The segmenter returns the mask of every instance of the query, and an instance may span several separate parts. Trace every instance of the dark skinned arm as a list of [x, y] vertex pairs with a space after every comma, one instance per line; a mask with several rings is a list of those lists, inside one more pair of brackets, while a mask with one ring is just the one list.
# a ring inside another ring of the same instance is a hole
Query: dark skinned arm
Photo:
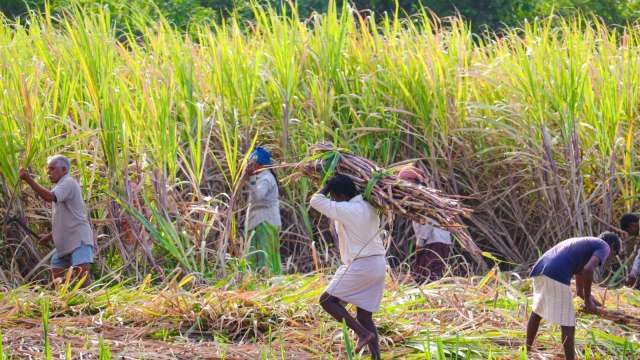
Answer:
[[592, 313], [596, 313], [599, 305], [592, 295], [591, 290], [593, 278], [593, 273], [596, 268], [600, 263], [600, 259], [596, 256], [592, 256], [583, 269], [580, 273], [576, 274], [576, 287], [578, 296], [584, 300], [585, 304], [585, 308], [586, 312]]
[[52, 233], [48, 233], [48, 234], [41, 235], [39, 238], [40, 243], [44, 245], [45, 244], [53, 240]]
[[326, 196], [329, 192], [329, 183], [327, 182], [323, 188], [319, 191], [319, 193]]
[[240, 186], [244, 186], [249, 180], [255, 171], [256, 166], [254, 161], [250, 161], [246, 166], [246, 167], [239, 180], [239, 184]]
[[21, 179], [25, 181], [36, 193], [40, 197], [44, 200], [48, 202], [55, 202], [56, 198], [55, 194], [51, 191], [45, 188], [35, 181], [31, 176], [26, 170], [22, 169], [19, 174]]

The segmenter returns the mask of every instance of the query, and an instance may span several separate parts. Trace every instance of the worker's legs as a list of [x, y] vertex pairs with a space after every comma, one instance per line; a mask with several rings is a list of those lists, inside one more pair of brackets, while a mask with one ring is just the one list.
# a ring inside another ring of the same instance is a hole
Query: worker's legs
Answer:
[[253, 229], [248, 232], [249, 240], [250, 238], [247, 259], [253, 270], [266, 270], [271, 274], [278, 275], [282, 273], [282, 264], [280, 250], [279, 228], [266, 222], [262, 222]]
[[446, 267], [446, 261], [449, 256], [450, 250], [450, 245], [441, 243], [433, 243], [426, 246], [428, 251], [432, 251], [432, 256], [426, 264], [426, 266], [429, 272], [429, 277], [428, 281], [435, 281], [440, 279], [444, 274]]
[[450, 251], [450, 245], [441, 243], [434, 243], [416, 247], [415, 259], [412, 265], [412, 271], [415, 281], [420, 284], [438, 280], [443, 276], [446, 268], [446, 259], [448, 258]]
[[527, 351], [531, 351], [533, 344], [539, 328], [540, 323], [542, 318], [534, 312], [532, 312], [529, 318], [527, 326], [527, 336], [526, 343]]
[[82, 281], [81, 287], [86, 287], [90, 286], [92, 282], [91, 278], [90, 269], [90, 264], [80, 264], [82, 265], [74, 266], [73, 269], [75, 278], [79, 281]]
[[90, 264], [81, 264], [81, 265], [68, 268], [51, 268], [51, 281], [53, 286], [58, 282], [64, 282], [68, 271], [72, 271], [72, 279], [79, 281], [83, 281], [81, 287], [85, 287], [90, 286], [92, 282], [90, 272]]
[[51, 278], [50, 280], [53, 287], [57, 281], [57, 279], [63, 279], [67, 270], [67, 268], [63, 268], [53, 267], [51, 269]]
[[372, 334], [375, 338], [375, 334], [366, 328], [350, 315], [344, 306], [340, 303], [340, 299], [325, 292], [320, 297], [320, 304], [324, 310], [339, 322], [345, 321], [346, 325], [354, 331], [360, 339], [367, 340], [365, 343], [370, 343]]
[[51, 277], [52, 284], [54, 284], [65, 279], [67, 271], [72, 271], [73, 278], [79, 281], [85, 278], [82, 284], [82, 288], [91, 285], [90, 265], [93, 261], [93, 246], [89, 245], [81, 245], [70, 254], [60, 257], [56, 250], [53, 255], [51, 262]]
[[77, 281], [83, 281], [81, 286], [84, 287], [91, 285], [92, 281], [91, 282], [90, 266], [93, 261], [93, 254], [94, 250], [92, 245], [83, 244], [72, 252], [71, 257], [71, 262], [74, 269], [74, 275]]
[[374, 360], [380, 359], [380, 355], [379, 342], [377, 330], [372, 317], [372, 313], [361, 308], [357, 308], [357, 320], [361, 325], [374, 334], [375, 338], [368, 344], [369, 350], [371, 354], [371, 358]]
[[565, 357], [566, 360], [575, 360], [575, 350], [574, 343], [575, 331], [575, 327], [571, 326], [561, 326], [561, 332], [563, 347], [564, 347]]
[[261, 245], [267, 258], [267, 262], [270, 273], [276, 275], [280, 275], [282, 272], [282, 263], [280, 251], [279, 227], [274, 226], [268, 223], [264, 223], [264, 227], [260, 230], [264, 233], [263, 235], [264, 243]]
[[58, 254], [57, 250], [54, 250], [51, 260], [51, 285], [53, 288], [58, 281], [58, 279], [64, 279], [67, 270], [71, 265], [71, 255], [67, 255], [60, 257]]

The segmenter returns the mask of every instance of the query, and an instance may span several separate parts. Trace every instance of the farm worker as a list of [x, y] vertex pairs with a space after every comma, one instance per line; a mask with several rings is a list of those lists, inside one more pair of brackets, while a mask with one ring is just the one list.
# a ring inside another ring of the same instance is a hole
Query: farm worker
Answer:
[[571, 360], [575, 359], [574, 341], [576, 320], [572, 302], [572, 294], [570, 286], [571, 279], [575, 274], [577, 295], [584, 300], [586, 312], [595, 314], [600, 305], [591, 294], [591, 289], [594, 271], [599, 266], [603, 265], [610, 253], [617, 254], [621, 247], [621, 242], [618, 236], [611, 232], [604, 232], [597, 237], [590, 237], [572, 238], [561, 242], [550, 249], [536, 262], [530, 274], [533, 279], [534, 294], [533, 299], [533, 310], [528, 321], [526, 346], [528, 351], [531, 349], [537, 333], [541, 319], [560, 325], [563, 345], [566, 359]]
[[[368, 346], [372, 359], [380, 359], [380, 354], [377, 331], [371, 314], [379, 310], [385, 284], [386, 261], [385, 256], [386, 250], [383, 244], [380, 227], [380, 219], [374, 207], [359, 194], [352, 179], [345, 175], [339, 174], [332, 177], [321, 190], [311, 197], [310, 206], [333, 221], [338, 237], [338, 245], [342, 264], [337, 270], [330, 283], [320, 298], [320, 306], [338, 321], [344, 321], [358, 336], [356, 352], [360, 352], [364, 346]], [[351, 303], [357, 307], [356, 319], [352, 317], [341, 302]]]
[[67, 269], [71, 268], [80, 279], [86, 277], [82, 286], [88, 286], [91, 282], [89, 271], [89, 266], [93, 262], [95, 239], [87, 214], [82, 197], [82, 192], [79, 183], [69, 174], [70, 166], [69, 159], [61, 155], [55, 155], [48, 159], [47, 173], [50, 181], [55, 184], [52, 190], [47, 189], [34, 180], [26, 170], [21, 169], [19, 175], [42, 199], [53, 204], [52, 231], [40, 237], [40, 242], [45, 243], [53, 240], [55, 247], [51, 261], [51, 274], [53, 280], [63, 278]]
[[[624, 231], [623, 235], [626, 240], [631, 237], [638, 236], [639, 232], [639, 226], [640, 218], [638, 215], [631, 213], [625, 213], [620, 219], [620, 229]], [[629, 276], [627, 280], [628, 285], [635, 287], [637, 282], [638, 277], [640, 273], [640, 250], [639, 250], [634, 260]]]
[[[416, 238], [415, 259], [412, 265], [412, 273], [416, 282], [421, 283], [434, 281], [439, 279], [443, 276], [446, 266], [446, 259], [448, 258], [452, 244], [452, 238], [451, 233], [438, 227], [436, 221], [432, 219], [428, 219], [426, 224], [421, 224], [414, 221], [412, 225]], [[425, 176], [421, 170], [413, 166], [402, 168], [398, 175], [399, 178], [406, 181], [421, 185], [425, 185]]]
[[246, 172], [249, 185], [249, 203], [245, 221], [245, 228], [248, 234], [249, 242], [249, 251], [248, 260], [254, 269], [265, 268], [272, 274], [282, 274], [279, 233], [281, 225], [281, 220], [279, 206], [279, 189], [277, 179], [273, 170], [264, 168], [272, 164], [272, 154], [263, 147], [257, 147], [250, 157]]

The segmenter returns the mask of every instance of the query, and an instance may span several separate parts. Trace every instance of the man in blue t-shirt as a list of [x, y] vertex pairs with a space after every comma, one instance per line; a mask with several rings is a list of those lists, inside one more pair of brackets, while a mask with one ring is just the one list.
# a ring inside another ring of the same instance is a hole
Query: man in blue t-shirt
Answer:
[[561, 242], [550, 249], [536, 262], [530, 274], [533, 279], [534, 294], [533, 303], [533, 309], [527, 325], [527, 351], [531, 349], [537, 333], [541, 318], [561, 326], [562, 341], [566, 359], [571, 360], [575, 359], [574, 341], [576, 320], [572, 302], [573, 297], [570, 286], [571, 280], [575, 274], [577, 295], [585, 301], [585, 310], [590, 313], [597, 313], [597, 309], [600, 305], [591, 294], [591, 288], [594, 270], [599, 266], [603, 265], [610, 253], [617, 254], [621, 246], [621, 242], [618, 236], [611, 232], [606, 232], [596, 237], [590, 237], [572, 238]]

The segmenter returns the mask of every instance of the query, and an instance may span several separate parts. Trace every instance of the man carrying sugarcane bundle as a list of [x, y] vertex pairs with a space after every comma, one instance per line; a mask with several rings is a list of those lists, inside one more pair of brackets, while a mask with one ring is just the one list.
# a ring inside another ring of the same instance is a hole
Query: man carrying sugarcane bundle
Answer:
[[[380, 359], [380, 354], [377, 331], [371, 314], [379, 309], [383, 293], [386, 268], [385, 249], [380, 231], [380, 219], [374, 207], [359, 194], [353, 181], [349, 176], [338, 174], [327, 181], [326, 185], [310, 199], [310, 206], [333, 221], [338, 237], [338, 245], [342, 262], [324, 293], [320, 297], [320, 306], [339, 322], [344, 321], [358, 336], [356, 350], [357, 354], [365, 345], [369, 348], [372, 359]], [[341, 302], [354, 304], [357, 308], [356, 318], [352, 317]]]
[[21, 169], [19, 175], [35, 192], [42, 199], [53, 204], [52, 232], [48, 234], [41, 236], [39, 240], [43, 243], [53, 240], [55, 248], [51, 261], [51, 275], [53, 280], [64, 277], [67, 270], [71, 268], [79, 279], [85, 278], [83, 286], [91, 285], [91, 278], [89, 272], [89, 267], [93, 260], [95, 240], [82, 197], [82, 193], [79, 183], [69, 174], [70, 166], [69, 159], [61, 155], [55, 155], [48, 159], [47, 173], [50, 181], [56, 185], [51, 191], [36, 182], [26, 170]]
[[249, 203], [245, 221], [245, 228], [248, 234], [249, 244], [248, 260], [254, 269], [266, 269], [272, 274], [282, 274], [281, 261], [279, 232], [281, 225], [281, 221], [279, 205], [279, 191], [278, 182], [274, 172], [264, 168], [272, 164], [272, 154], [263, 147], [256, 147], [249, 160], [246, 171], [244, 181], [248, 182]]
[[[416, 239], [415, 258], [411, 267], [411, 271], [415, 281], [418, 283], [426, 283], [438, 280], [443, 276], [447, 265], [446, 261], [449, 255], [452, 244], [452, 238], [451, 233], [438, 227], [434, 220], [429, 218], [427, 223], [423, 225], [413, 220], [412, 225]], [[423, 172], [419, 169], [413, 166], [409, 166], [401, 169], [397, 178], [419, 185], [425, 186], [425, 177]]]
[[571, 279], [575, 274], [577, 295], [584, 300], [586, 312], [596, 314], [599, 304], [591, 294], [593, 275], [596, 268], [603, 265], [610, 254], [617, 254], [621, 247], [621, 242], [618, 236], [611, 232], [606, 232], [596, 237], [573, 238], [561, 242], [550, 249], [536, 262], [530, 274], [533, 279], [534, 294], [533, 299], [533, 310], [528, 321], [526, 346], [529, 352], [532, 348], [539, 326], [541, 319], [560, 325], [563, 345], [566, 359], [571, 360], [575, 358], [574, 340], [576, 319], [572, 301], [573, 296], [570, 287]]

